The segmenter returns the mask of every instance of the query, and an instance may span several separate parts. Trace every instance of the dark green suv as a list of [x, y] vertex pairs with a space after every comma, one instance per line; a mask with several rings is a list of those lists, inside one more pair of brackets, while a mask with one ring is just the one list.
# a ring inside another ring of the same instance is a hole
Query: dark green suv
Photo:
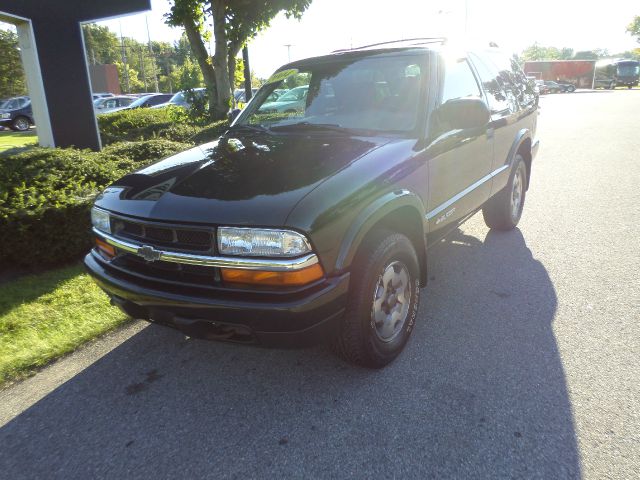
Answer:
[[[269, 79], [220, 139], [170, 157], [125, 177], [106, 189], [97, 199], [92, 214], [96, 246], [84, 259], [88, 270], [116, 304], [131, 316], [179, 328], [190, 336], [267, 345], [302, 345], [327, 339], [346, 360], [369, 367], [382, 367], [399, 355], [414, 328], [421, 287], [426, 286], [428, 247], [481, 209], [488, 227], [504, 230], [513, 229], [520, 219], [536, 150], [537, 97], [517, 64], [493, 48], [470, 51], [454, 50], [431, 38], [370, 46], [291, 63], [281, 68]], [[273, 90], [307, 87], [303, 103], [274, 110], [267, 102]]]

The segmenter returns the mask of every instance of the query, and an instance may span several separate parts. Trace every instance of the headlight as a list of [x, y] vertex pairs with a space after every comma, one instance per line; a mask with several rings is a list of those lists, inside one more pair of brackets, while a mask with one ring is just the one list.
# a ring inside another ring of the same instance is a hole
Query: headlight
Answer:
[[304, 236], [296, 232], [287, 230], [241, 228], [221, 227], [218, 231], [218, 246], [220, 254], [233, 255], [277, 257], [296, 257], [312, 251], [310, 245]]
[[2, 113], [1, 115], [0, 113], [0, 118], [5, 119], [9, 119], [11, 116], [11, 114], [9, 113]]
[[103, 232], [107, 233], [111, 233], [110, 218], [109, 214], [105, 211], [95, 207], [91, 208], [91, 219], [93, 227]]

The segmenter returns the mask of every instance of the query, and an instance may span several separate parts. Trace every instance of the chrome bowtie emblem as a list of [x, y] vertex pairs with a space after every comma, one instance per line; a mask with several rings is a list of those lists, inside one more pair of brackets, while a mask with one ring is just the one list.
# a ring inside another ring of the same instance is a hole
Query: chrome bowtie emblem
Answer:
[[161, 256], [161, 252], [157, 250], [152, 246], [144, 245], [146, 246], [139, 247], [137, 251], [137, 255], [138, 255], [145, 259], [146, 261], [151, 262], [159, 260]]

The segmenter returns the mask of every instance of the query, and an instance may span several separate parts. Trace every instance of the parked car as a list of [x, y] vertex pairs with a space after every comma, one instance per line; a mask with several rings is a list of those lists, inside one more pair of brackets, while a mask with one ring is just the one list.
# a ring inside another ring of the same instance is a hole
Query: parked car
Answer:
[[545, 94], [549, 93], [544, 81], [542, 80], [535, 80], [535, 84], [537, 89], [538, 89], [538, 94]]
[[[191, 101], [189, 97], [190, 93], [186, 91], [179, 91], [172, 96], [167, 102], [156, 105], [150, 108], [163, 108], [169, 106], [175, 106], [187, 108], [191, 105]], [[198, 98], [203, 99], [206, 95], [206, 88], [197, 88], [193, 90], [193, 94]]]
[[34, 121], [30, 97], [22, 96], [20, 97], [15, 97], [4, 101], [0, 106], [0, 126], [9, 128], [16, 131], [27, 131], [35, 123]]
[[133, 103], [136, 99], [135, 97], [127, 96], [116, 96], [110, 97], [100, 98], [94, 101], [94, 109], [97, 114], [102, 114], [109, 113], [124, 107], [128, 106]]
[[269, 102], [265, 102], [261, 107], [261, 112], [266, 113], [291, 112], [304, 110], [309, 85], [306, 85], [293, 88], [286, 93], [276, 99]]
[[[237, 103], [243, 103], [241, 104], [247, 103], [246, 98], [246, 93], [244, 89], [236, 89], [234, 92], [234, 101]], [[256, 88], [252, 88], [252, 98], [257, 93], [258, 89]]]
[[104, 92], [100, 92], [98, 93], [94, 93], [92, 94], [93, 100], [96, 100], [102, 98], [114, 97], [115, 95], [112, 93]]
[[576, 89], [575, 85], [571, 84], [558, 83], [553, 81], [543, 81], [546, 88], [546, 93], [567, 93], [565, 92], [571, 93], [575, 91]]
[[[343, 358], [366, 367], [383, 367], [402, 351], [415, 325], [421, 290], [427, 283], [427, 257], [442, 238], [481, 209], [486, 225], [495, 230], [513, 230], [521, 218], [538, 141], [535, 137], [538, 114], [534, 92], [517, 63], [494, 48], [455, 53], [433, 39], [372, 46], [294, 62], [277, 71], [219, 139], [152, 164], [115, 182], [98, 196], [91, 213], [96, 246], [84, 259], [88, 271], [116, 305], [131, 316], [178, 328], [190, 336], [267, 345], [300, 345], [328, 339]], [[292, 90], [306, 100], [293, 110], [274, 115], [264, 108], [268, 97], [287, 80], [298, 84], [304, 79], [310, 85]]]
[[173, 94], [165, 94], [159, 93], [157, 94], [151, 94], [138, 97], [133, 99], [133, 102], [126, 106], [115, 108], [109, 111], [109, 113], [113, 113], [117, 111], [132, 109], [143, 108], [147, 108], [165, 103], [170, 100], [173, 96]]

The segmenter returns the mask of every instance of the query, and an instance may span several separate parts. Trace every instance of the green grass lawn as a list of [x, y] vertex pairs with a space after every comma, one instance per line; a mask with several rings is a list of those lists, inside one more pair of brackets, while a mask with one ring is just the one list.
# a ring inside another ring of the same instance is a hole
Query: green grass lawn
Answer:
[[36, 131], [33, 129], [27, 132], [2, 131], [0, 131], [0, 153], [6, 150], [17, 147], [21, 147], [29, 144], [33, 144], [37, 143], [37, 138]]
[[127, 321], [127, 317], [118, 309], [110, 305], [107, 297], [93, 282], [79, 264], [35, 275], [31, 275], [0, 284], [0, 385], [25, 376], [54, 359], [75, 349], [82, 344], [102, 334]]

